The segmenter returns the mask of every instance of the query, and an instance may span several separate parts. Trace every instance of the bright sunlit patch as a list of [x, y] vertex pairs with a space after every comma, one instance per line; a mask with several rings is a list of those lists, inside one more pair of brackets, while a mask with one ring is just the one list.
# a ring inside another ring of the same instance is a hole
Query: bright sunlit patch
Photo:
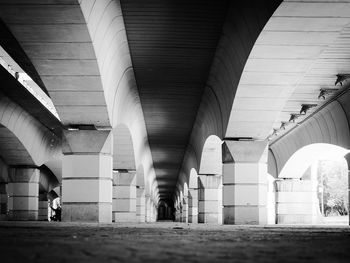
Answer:
[[222, 142], [221, 140], [218, 136], [212, 135], [207, 138], [205, 143], [203, 147], [200, 166], [199, 173], [202, 174], [217, 174], [221, 175], [222, 173], [222, 160], [221, 162], [222, 154]]
[[301, 177], [307, 169], [311, 165], [318, 160], [338, 160], [346, 155], [350, 151], [344, 148], [335, 145], [322, 143], [316, 143], [318, 144], [313, 144], [303, 147], [294, 153], [285, 165], [281, 171], [279, 178], [301, 178]]
[[31, 78], [13, 59], [0, 45], [0, 65], [4, 68], [25, 88], [43, 105], [59, 120], [60, 120], [56, 109], [51, 100], [42, 90]]

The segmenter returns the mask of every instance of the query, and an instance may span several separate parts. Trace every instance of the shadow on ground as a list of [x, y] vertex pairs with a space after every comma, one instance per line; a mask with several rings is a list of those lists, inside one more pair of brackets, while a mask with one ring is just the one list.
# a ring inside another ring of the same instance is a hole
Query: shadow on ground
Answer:
[[350, 227], [260, 227], [193, 225], [182, 223], [110, 224], [106, 225], [98, 224], [59, 223], [38, 222], [0, 222], [0, 262], [126, 262], [328, 262], [350, 262]]

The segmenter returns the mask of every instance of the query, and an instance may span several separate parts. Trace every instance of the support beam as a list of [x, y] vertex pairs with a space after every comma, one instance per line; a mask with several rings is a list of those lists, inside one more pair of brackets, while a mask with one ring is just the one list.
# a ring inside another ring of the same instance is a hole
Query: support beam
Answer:
[[38, 209], [39, 187], [39, 183], [40, 173], [39, 169], [35, 168], [19, 167], [14, 168], [10, 168], [9, 173], [9, 177], [10, 181], [8, 185], [9, 201], [8, 199], [9, 211], [9, 220], [38, 220]]
[[100, 131], [96, 130], [74, 130], [72, 131], [64, 131], [63, 136], [63, 154], [62, 199], [62, 211], [63, 221], [78, 221], [101, 222], [108, 223], [112, 222], [112, 171], [113, 167], [112, 152], [112, 135], [111, 131], [107, 130]]
[[136, 213], [136, 171], [129, 171], [125, 172], [113, 171], [114, 194], [115, 198], [113, 201], [113, 220], [116, 222], [137, 222]]
[[248, 224], [259, 225], [267, 223], [267, 210], [266, 206], [267, 194], [267, 141], [225, 141], [223, 145], [223, 218], [224, 224]]
[[219, 215], [218, 211], [219, 203], [219, 187], [221, 183], [221, 175], [199, 175], [198, 178], [199, 195], [198, 210], [198, 223], [202, 223], [219, 224]]

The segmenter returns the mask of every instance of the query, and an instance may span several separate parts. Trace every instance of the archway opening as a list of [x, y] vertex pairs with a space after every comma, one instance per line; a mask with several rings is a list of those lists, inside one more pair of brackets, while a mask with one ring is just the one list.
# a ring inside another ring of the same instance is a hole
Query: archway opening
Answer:
[[211, 135], [206, 140], [202, 151], [198, 177], [198, 223], [205, 223], [222, 224], [222, 141], [217, 135]]
[[174, 219], [174, 215], [173, 217], [174, 211], [174, 205], [172, 201], [168, 199], [164, 200], [160, 200], [159, 204], [158, 205], [158, 214], [157, 221], [173, 221]]
[[330, 144], [319, 143], [306, 146], [295, 152], [283, 168], [276, 183], [277, 189], [276, 207], [277, 209], [277, 223], [298, 224], [349, 224], [349, 204], [348, 187], [349, 183], [348, 174], [348, 164], [345, 157], [350, 151], [344, 148]]
[[319, 203], [319, 207], [322, 218], [322, 223], [331, 224], [349, 224], [349, 206], [348, 187], [349, 183], [348, 174], [348, 166], [345, 158], [338, 158], [336, 159], [322, 159], [315, 162], [314, 164], [317, 175], [317, 182], [318, 186], [317, 191], [317, 195]]

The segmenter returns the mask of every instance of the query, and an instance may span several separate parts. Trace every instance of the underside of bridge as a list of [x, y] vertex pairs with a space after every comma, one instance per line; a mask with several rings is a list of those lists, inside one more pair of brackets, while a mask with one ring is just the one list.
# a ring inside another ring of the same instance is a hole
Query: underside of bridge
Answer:
[[350, 1], [292, 0], [207, 1], [133, 0], [0, 0], [0, 221], [48, 221], [116, 223], [139, 223], [169, 220], [178, 222], [235, 225], [314, 225], [337, 224], [349, 225], [350, 109]]

